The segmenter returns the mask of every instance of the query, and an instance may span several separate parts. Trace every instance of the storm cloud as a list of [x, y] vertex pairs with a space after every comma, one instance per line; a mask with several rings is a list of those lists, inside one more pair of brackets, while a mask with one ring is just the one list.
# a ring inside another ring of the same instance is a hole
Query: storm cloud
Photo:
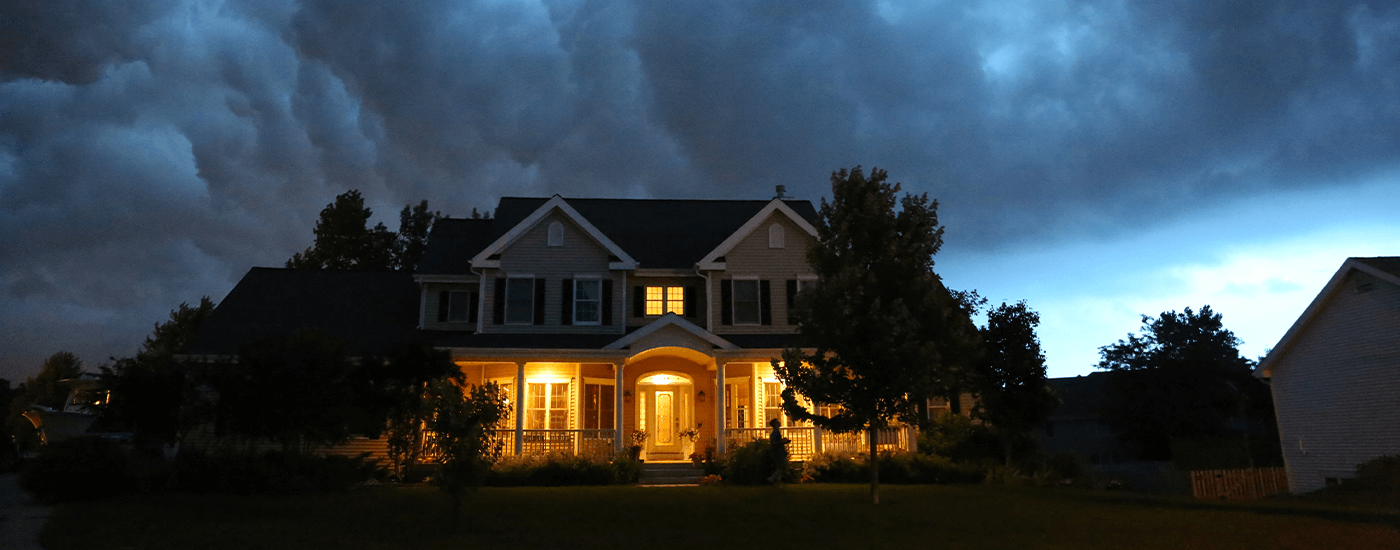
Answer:
[[909, 190], [939, 198], [951, 248], [983, 251], [1129, 233], [1167, 223], [1222, 201], [1314, 188], [1334, 188], [1394, 173], [1400, 161], [1400, 10], [1394, 2], [1158, 1], [849, 2], [845, 1], [445, 1], [293, 0], [108, 2], [17, 0], [0, 6], [0, 367], [26, 371], [54, 350], [74, 349], [91, 362], [130, 352], [169, 309], [207, 294], [219, 299], [250, 265], [277, 265], [309, 244], [316, 213], [338, 193], [358, 188], [388, 226], [401, 205], [427, 198], [433, 208], [461, 217], [506, 195], [764, 199], [778, 183], [801, 199], [827, 195], [830, 171], [859, 164], [885, 168]]

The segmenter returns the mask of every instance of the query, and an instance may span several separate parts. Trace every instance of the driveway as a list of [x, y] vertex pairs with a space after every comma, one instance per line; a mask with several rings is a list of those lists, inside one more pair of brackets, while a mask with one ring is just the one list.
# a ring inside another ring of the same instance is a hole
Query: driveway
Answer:
[[26, 493], [18, 487], [18, 474], [0, 475], [0, 548], [8, 550], [39, 550], [44, 548], [36, 541], [51, 508], [35, 505]]

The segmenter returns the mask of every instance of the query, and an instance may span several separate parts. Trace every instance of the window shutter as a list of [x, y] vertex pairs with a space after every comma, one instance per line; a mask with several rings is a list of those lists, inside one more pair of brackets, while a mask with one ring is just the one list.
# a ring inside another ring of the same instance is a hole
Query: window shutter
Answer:
[[546, 292], [545, 285], [545, 279], [541, 278], [534, 279], [534, 291], [533, 295], [534, 307], [534, 325], [540, 325], [544, 324], [545, 310], [545, 296]]
[[798, 284], [797, 280], [786, 280], [786, 297], [787, 319], [787, 324], [792, 325], [799, 324], [794, 312], [795, 306], [795, 299]]
[[608, 326], [613, 324], [613, 279], [602, 279], [601, 302], [601, 309], [602, 307], [601, 321], [603, 325]]
[[469, 307], [470, 309], [468, 322], [473, 323], [478, 323], [478, 311], [480, 307], [480, 292], [470, 292]]
[[759, 280], [760, 291], [761, 311], [761, 325], [772, 325], [771, 297], [770, 280]]
[[732, 297], [733, 291], [732, 280], [725, 279], [721, 281], [721, 311], [722, 309], [721, 322], [722, 325], [733, 325], [733, 312]]
[[494, 324], [500, 325], [504, 324], [505, 294], [506, 279], [502, 277], [496, 277], [494, 283], [494, 297], [493, 310]]
[[450, 295], [450, 291], [439, 291], [437, 322], [446, 322], [448, 318]]
[[645, 310], [646, 290], [644, 286], [634, 286], [633, 307], [633, 317], [641, 317], [645, 316]]
[[701, 309], [698, 288], [692, 285], [684, 287], [684, 301], [687, 317], [697, 318], [701, 315]]
[[572, 311], [573, 301], [573, 279], [562, 279], [562, 286], [561, 313], [561, 325], [571, 325], [573, 313]]

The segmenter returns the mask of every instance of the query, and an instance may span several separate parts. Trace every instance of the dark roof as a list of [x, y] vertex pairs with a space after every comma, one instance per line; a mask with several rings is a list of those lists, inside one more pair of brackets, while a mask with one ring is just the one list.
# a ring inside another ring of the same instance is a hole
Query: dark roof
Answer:
[[252, 268], [215, 309], [200, 330], [200, 339], [184, 352], [195, 355], [234, 355], [242, 343], [260, 338], [274, 336], [290, 336], [309, 329], [346, 341], [348, 354], [359, 355], [380, 351], [393, 344], [415, 339], [419, 302], [419, 291], [410, 274], [402, 272], [304, 270], [271, 268]]
[[723, 334], [718, 336], [744, 349], [782, 349], [795, 343], [796, 334]]
[[1047, 379], [1047, 383], [1062, 402], [1050, 417], [1088, 417], [1100, 415], [1107, 402], [1108, 392], [1108, 384], [1111, 372], [1095, 372], [1085, 376]]
[[[662, 200], [640, 199], [565, 199], [566, 202], [610, 239], [640, 263], [640, 268], [670, 268], [689, 269], [736, 231], [771, 201], [759, 200]], [[491, 242], [503, 235], [544, 204], [549, 198], [503, 197], [495, 212], [496, 220], [491, 229]], [[788, 200], [784, 203], [814, 226], [818, 223], [817, 213], [809, 201]]]
[[436, 339], [432, 342], [433, 346], [441, 348], [500, 348], [504, 349], [523, 348], [552, 349], [600, 349], [623, 337], [616, 334], [560, 334], [556, 333], [546, 334], [494, 333], [481, 334], [469, 333], [455, 335]]
[[1349, 259], [1351, 259], [1392, 275], [1400, 277], [1400, 257], [1354, 257]]
[[423, 257], [419, 265], [418, 272], [428, 274], [466, 274], [470, 272], [470, 260], [479, 252], [491, 244], [495, 239], [492, 235], [493, 219], [466, 219], [442, 218], [434, 223]]

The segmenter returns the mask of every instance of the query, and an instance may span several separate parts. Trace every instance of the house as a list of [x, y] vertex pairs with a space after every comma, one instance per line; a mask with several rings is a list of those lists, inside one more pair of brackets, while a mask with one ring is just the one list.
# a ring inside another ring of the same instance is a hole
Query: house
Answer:
[[[253, 269], [215, 310], [190, 355], [230, 355], [248, 338], [290, 334], [310, 327], [345, 339], [356, 351], [368, 353], [399, 341], [417, 340], [448, 351], [471, 384], [496, 383], [510, 396], [514, 413], [494, 435], [511, 455], [534, 455], [558, 452], [600, 456], [619, 452], [642, 433], [643, 456], [653, 461], [680, 460], [710, 445], [718, 450], [767, 436], [769, 419], [778, 419], [797, 460], [821, 450], [864, 450], [864, 434], [831, 434], [787, 418], [781, 409], [781, 385], [770, 366], [797, 333], [790, 311], [795, 295], [816, 280], [806, 256], [816, 237], [817, 214], [811, 202], [787, 199], [780, 190], [773, 200], [661, 200], [502, 198], [492, 219], [442, 219], [436, 223], [417, 274]], [[886, 448], [912, 448], [910, 428], [895, 428], [876, 435]]]
[[1356, 465], [1380, 456], [1400, 454], [1400, 345], [1400, 257], [1348, 258], [1300, 317], [1257, 367], [1255, 375], [1269, 382], [1272, 391], [1290, 491], [1310, 492], [1354, 475]]

